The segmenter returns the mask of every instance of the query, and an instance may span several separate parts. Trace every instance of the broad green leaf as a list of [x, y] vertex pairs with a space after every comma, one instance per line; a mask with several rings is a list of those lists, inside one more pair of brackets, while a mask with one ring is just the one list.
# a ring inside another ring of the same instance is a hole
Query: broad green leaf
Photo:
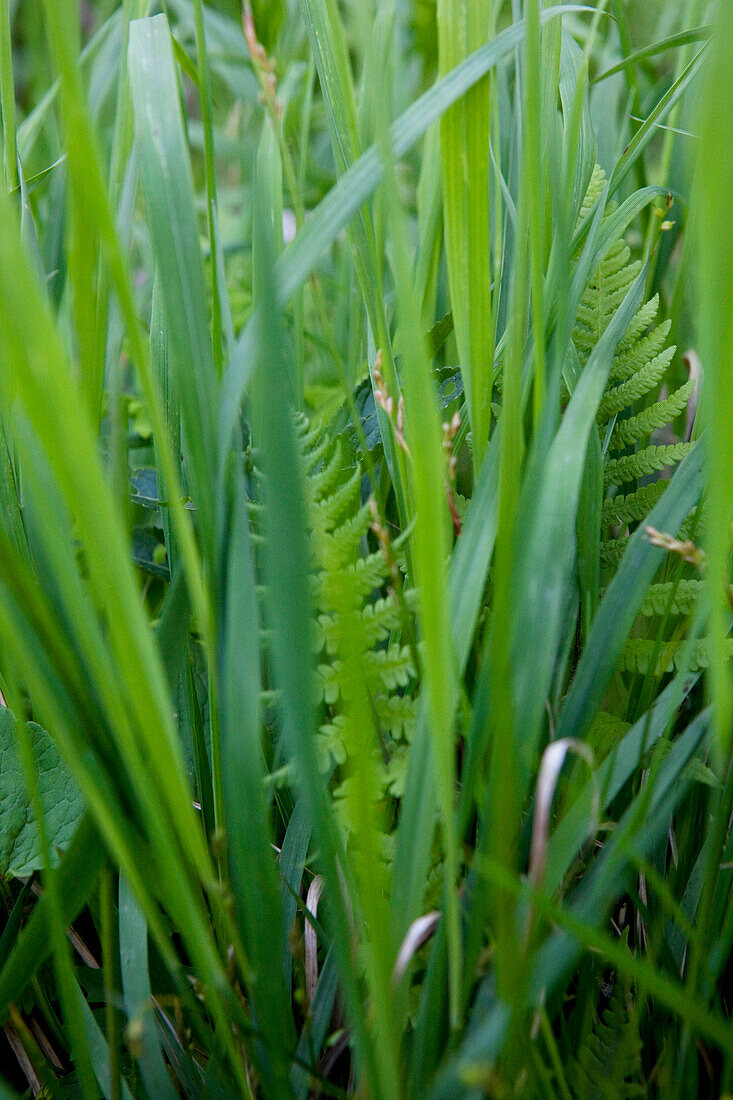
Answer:
[[[0, 875], [7, 877], [25, 877], [40, 869], [43, 861], [38, 829], [26, 789], [16, 741], [16, 719], [10, 710], [0, 707]], [[67, 848], [85, 811], [84, 800], [62, 760], [54, 742], [46, 731], [36, 723], [31, 722], [26, 725], [31, 738], [38, 772], [38, 781], [45, 814], [46, 827], [51, 847], [58, 852]]]

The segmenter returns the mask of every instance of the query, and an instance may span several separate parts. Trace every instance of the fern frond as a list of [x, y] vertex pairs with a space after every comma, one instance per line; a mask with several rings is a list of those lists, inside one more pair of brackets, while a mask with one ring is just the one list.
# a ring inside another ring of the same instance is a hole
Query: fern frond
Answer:
[[600, 557], [601, 565], [608, 569], [615, 569], [618, 565], [626, 550], [629, 540], [628, 536], [621, 536], [617, 538], [601, 542], [600, 547]]
[[659, 296], [657, 293], [652, 299], [640, 308], [632, 320], [626, 333], [619, 343], [618, 351], [622, 352], [629, 349], [642, 335], [655, 320], [659, 305]]
[[640, 1083], [642, 1071], [642, 1045], [637, 1018], [633, 1010], [632, 992], [617, 980], [604, 1011], [595, 1017], [592, 1029], [581, 1044], [577, 1056], [568, 1066], [568, 1078], [575, 1095], [583, 1100], [631, 1100], [645, 1095], [645, 1090]]
[[650, 446], [641, 451], [610, 460], [606, 465], [604, 472], [604, 481], [606, 485], [613, 483], [620, 484], [644, 477], [682, 460], [691, 451], [692, 443], [681, 442], [664, 446]]
[[606, 175], [603, 169], [597, 163], [593, 169], [586, 193], [582, 202], [578, 220], [580, 224], [590, 212], [595, 203], [600, 197], [603, 191], [605, 185]]
[[391, 694], [379, 696], [375, 701], [375, 710], [381, 730], [388, 733], [394, 738], [410, 741], [415, 723], [416, 713], [416, 700], [410, 695]]
[[411, 650], [409, 646], [392, 646], [387, 649], [378, 649], [365, 654], [365, 664], [367, 668], [367, 681], [372, 685], [379, 685], [390, 690], [394, 690], [405, 687], [417, 674], [413, 659]]
[[659, 385], [671, 361], [676, 349], [671, 346], [649, 361], [625, 382], [619, 384], [608, 391], [599, 406], [597, 417], [598, 423], [602, 425], [608, 422], [612, 416], [631, 406]]
[[329, 457], [328, 447], [320, 460], [313, 461], [313, 456], [321, 450], [320, 446], [309, 456], [308, 465], [310, 469], [310, 476], [313, 480], [313, 491], [319, 501], [328, 498], [343, 481], [344, 471], [350, 467], [345, 461], [342, 448], [339, 440], [337, 440]]
[[295, 416], [295, 423], [296, 436], [299, 442], [302, 459], [307, 473], [313, 475], [333, 444], [330, 438], [324, 434], [319, 424], [310, 425], [306, 418], [302, 416]]
[[312, 521], [314, 529], [320, 532], [328, 532], [337, 526], [339, 520], [345, 517], [349, 512], [353, 512], [360, 502], [361, 471], [355, 467], [348, 480], [340, 482], [331, 494], [327, 493], [314, 501], [312, 511]]
[[698, 505], [693, 508], [683, 522], [678, 532], [677, 537], [682, 540], [693, 539], [699, 540], [704, 530], [704, 522], [705, 510], [703, 505]]
[[[391, 631], [397, 630], [400, 625], [400, 610], [395, 597], [382, 597], [373, 603], [366, 604], [361, 614], [359, 623], [354, 627], [358, 629], [360, 642], [366, 647], [372, 647], [386, 639]], [[327, 654], [336, 655], [339, 650], [339, 636], [343, 628], [336, 615], [323, 615], [318, 618], [320, 633]]]
[[618, 496], [604, 500], [602, 507], [601, 521], [604, 526], [610, 526], [621, 525], [633, 522], [638, 522], [645, 518], [657, 503], [669, 483], [664, 478], [650, 484], [642, 486], [630, 494]]
[[[617, 350], [609, 376], [609, 385], [626, 380], [662, 351], [671, 327], [671, 320], [659, 324], [649, 335], [629, 337], [630, 330], [627, 330], [624, 340]], [[632, 323], [635, 327], [639, 323], [640, 313], [652, 306], [654, 307], [650, 321], [641, 328], [642, 333], [656, 315], [656, 296], [637, 313]]]
[[[330, 531], [327, 546], [323, 547], [325, 557], [323, 562], [330, 569], [336, 570], [347, 564], [353, 564], [356, 549], [369, 529], [372, 519], [371, 513], [368, 504], [363, 506], [354, 514], [346, 518]], [[362, 560], [357, 557], [356, 562]]]
[[663, 427], [683, 412], [695, 386], [694, 380], [690, 380], [664, 400], [659, 401], [635, 416], [618, 423], [613, 433], [610, 444], [611, 449], [619, 449], [629, 446], [641, 438], [648, 437], [655, 431]]
[[[323, 714], [317, 737], [319, 765], [330, 776], [334, 808], [345, 834], [352, 832], [358, 807], [363, 815], [364, 798], [380, 814], [389, 799], [402, 795], [416, 708], [413, 689], [417, 675], [412, 647], [403, 644], [404, 606], [414, 612], [418, 601], [414, 593], [404, 590], [398, 600], [391, 588], [390, 564], [382, 551], [368, 552], [366, 538], [373, 520], [369, 503], [362, 503], [362, 469], [351, 458], [351, 451], [318, 424], [295, 417], [295, 435], [305, 479], [310, 531], [311, 581], [315, 621], [312, 641], [318, 662], [314, 675], [314, 697]], [[259, 525], [261, 510], [253, 501], [249, 519], [255, 528]], [[276, 692], [267, 694], [268, 706], [278, 708], [279, 698]], [[270, 632], [262, 630], [262, 645], [267, 650]], [[255, 467], [253, 482], [256, 488], [262, 479]], [[358, 761], [359, 787], [355, 787], [354, 769]], [[394, 547], [395, 560], [400, 564], [400, 552]]]
[[629, 263], [630, 251], [623, 240], [618, 240], [612, 246], [590, 281], [581, 301], [573, 337], [581, 362], [585, 362], [605, 331], [641, 267], [639, 263]]
[[604, 711], [598, 711], [588, 734], [587, 740], [594, 753], [596, 760], [600, 763], [612, 749], [618, 745], [630, 727], [630, 724], [614, 714]]
[[[678, 671], [700, 671], [709, 668], [709, 639], [701, 639], [692, 646], [686, 660], [687, 645], [685, 641], [668, 642], [661, 645], [654, 668], [656, 675]], [[638, 673], [645, 675], [651, 667], [657, 645], [653, 639], [634, 638], [628, 640], [622, 650], [617, 668], [621, 671]], [[733, 638], [727, 638], [724, 645], [729, 656], [733, 655]]]
[[[343, 567], [351, 576], [355, 594], [365, 602], [374, 590], [382, 586], [388, 576], [389, 571], [385, 559], [381, 553], [372, 553]], [[314, 598], [318, 606], [322, 606], [321, 602], [324, 598], [327, 581], [326, 575], [320, 573], [314, 580]], [[329, 562], [334, 561], [334, 568], [338, 568], [340, 562], [344, 561], [344, 554], [340, 551], [329, 558]], [[334, 538], [341, 537], [343, 530], [343, 526], [334, 534]], [[355, 528], [351, 528], [352, 538]]]
[[702, 592], [703, 582], [698, 579], [683, 579], [678, 582], [665, 582], [653, 584], [649, 587], [640, 607], [640, 613], [646, 617], [664, 614], [669, 607], [669, 613], [676, 615], [688, 615], [692, 613]]
[[[606, 537], [598, 549], [605, 584], [616, 569], [629, 544], [628, 526], [643, 522], [666, 489], [667, 481], [661, 477], [644, 486], [637, 483], [681, 461], [693, 446], [685, 441], [653, 445], [653, 434], [669, 425], [684, 411], [693, 390], [694, 383], [689, 381], [664, 398], [658, 397], [676, 349], [667, 345], [671, 325], [669, 320], [656, 324], [659, 298], [658, 294], [638, 309], [615, 351], [604, 393], [597, 410], [596, 421], [604, 452], [604, 493], [612, 486], [629, 486], [629, 491], [621, 496], [612, 488], [601, 506], [601, 527]], [[611, 247], [583, 293], [573, 338], [580, 362], [584, 364], [612, 320], [626, 292], [641, 269], [641, 264], [630, 262], [630, 249], [620, 238]], [[624, 649], [618, 666], [621, 671], [646, 672], [654, 660], [659, 674], [675, 667], [683, 658], [677, 642], [664, 644], [659, 652], [654, 640], [635, 636]], [[684, 581], [676, 589], [669, 584], [651, 585], [640, 609], [642, 618], [662, 614], [667, 610], [676, 615], [688, 614], [699, 595], [699, 581]], [[693, 667], [701, 667], [706, 655], [702, 643], [692, 655]], [[594, 193], [599, 195], [603, 174], [593, 173]]]

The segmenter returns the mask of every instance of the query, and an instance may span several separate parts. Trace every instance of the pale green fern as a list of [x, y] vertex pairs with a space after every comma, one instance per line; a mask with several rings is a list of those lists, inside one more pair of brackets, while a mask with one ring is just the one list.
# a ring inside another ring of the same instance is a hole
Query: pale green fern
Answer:
[[[605, 583], [610, 580], [626, 550], [632, 532], [644, 522], [668, 486], [668, 473], [689, 451], [693, 444], [668, 437], [657, 443], [653, 434], [665, 428], [684, 412], [695, 385], [691, 380], [666, 395], [665, 379], [676, 349], [668, 343], [670, 321], [657, 322], [658, 299], [657, 295], [639, 308], [614, 354], [606, 389], [597, 411], [597, 427], [603, 455], [604, 495], [601, 510], [600, 564]], [[588, 284], [582, 298], [572, 338], [582, 367], [586, 362], [642, 268], [640, 261], [631, 262], [629, 248], [622, 237], [614, 242]], [[676, 638], [680, 637], [679, 617], [691, 615], [700, 592], [700, 581], [684, 580], [675, 584], [666, 580], [650, 587], [640, 609], [640, 634], [650, 629], [643, 621], [658, 618], [651, 626], [652, 635], [658, 634], [660, 622], [672, 624]], [[684, 657], [681, 642], [659, 642], [656, 637], [632, 637], [621, 654], [618, 670], [626, 672], [672, 671]], [[585, 214], [603, 191], [605, 175], [596, 167], [585, 201]], [[705, 648], [702, 642], [691, 655], [693, 669], [705, 666]]]
[[[336, 810], [347, 834], [353, 829], [351, 766], [366, 753], [371, 757], [369, 798], [378, 805], [387, 826], [391, 801], [401, 796], [406, 775], [409, 742], [415, 719], [414, 685], [417, 671], [410, 636], [415, 601], [412, 593], [396, 594], [397, 562], [390, 562], [383, 548], [369, 550], [368, 537], [373, 518], [369, 502], [362, 503], [362, 469], [355, 463], [349, 442], [324, 431], [321, 425], [297, 416], [296, 437], [305, 479], [309, 518], [316, 657], [316, 696], [323, 713], [318, 735], [319, 756], [324, 775], [330, 775]], [[360, 766], [360, 782], [366, 781]]]
[[[624, 550], [629, 526], [643, 521], [667, 485], [663, 478], [648, 484], [641, 481], [680, 462], [692, 445], [686, 442], [659, 444], [651, 442], [652, 433], [663, 428], [684, 412], [695, 384], [690, 380], [667, 396], [660, 396], [664, 380], [676, 348], [667, 344], [670, 321], [655, 324], [659, 304], [657, 295], [640, 307], [616, 350], [606, 389], [597, 411], [597, 422], [604, 454], [604, 483], [609, 493], [601, 511], [605, 539], [601, 563], [612, 572]], [[642, 268], [640, 261], [630, 262], [630, 250], [622, 237], [615, 241], [588, 284], [582, 298], [572, 339], [582, 365], [586, 362]], [[605, 176], [596, 168], [586, 198], [586, 212], [602, 191]]]

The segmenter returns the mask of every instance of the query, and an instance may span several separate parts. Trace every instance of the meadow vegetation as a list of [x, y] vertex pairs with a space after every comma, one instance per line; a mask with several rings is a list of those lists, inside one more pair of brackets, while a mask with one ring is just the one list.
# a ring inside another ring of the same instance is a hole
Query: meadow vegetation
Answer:
[[546, 1098], [564, 1100], [732, 1096], [733, 722], [730, 559], [733, 503], [733, 44], [725, 3], [612, 0], [554, 6], [530, 0], [256, 0], [0, 0], [0, 1024], [0, 1094], [118, 1100]]

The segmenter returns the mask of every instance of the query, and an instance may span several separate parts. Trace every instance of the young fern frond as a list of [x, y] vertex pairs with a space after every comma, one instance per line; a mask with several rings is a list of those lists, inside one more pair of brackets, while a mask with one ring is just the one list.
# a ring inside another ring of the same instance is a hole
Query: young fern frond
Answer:
[[[694, 387], [689, 381], [670, 396], [658, 397], [664, 378], [676, 349], [666, 344], [671, 322], [665, 321], [649, 331], [657, 315], [659, 300], [657, 295], [639, 308], [617, 348], [610, 371], [606, 390], [598, 407], [597, 420], [603, 444], [608, 424], [612, 430], [605, 449], [604, 483], [625, 486], [659, 471], [683, 458], [690, 446], [683, 443], [660, 446], [651, 443], [651, 433], [664, 427], [683, 412]], [[573, 335], [573, 340], [581, 365], [585, 363], [608, 326], [641, 268], [640, 261], [631, 262], [629, 248], [622, 237], [613, 243], [590, 280], [582, 298]], [[637, 486], [624, 497], [623, 516], [618, 511], [620, 504], [604, 502], [603, 526], [640, 521], [645, 517], [646, 487]], [[604, 173], [596, 166], [583, 208], [586, 213], [603, 190]], [[627, 452], [640, 441], [643, 447], [633, 453]], [[657, 498], [649, 494], [649, 511]], [[646, 407], [640, 405], [654, 398]]]
[[668, 348], [638, 369], [627, 381], [617, 384], [607, 391], [598, 409], [597, 418], [599, 425], [605, 425], [615, 415], [629, 408], [659, 386], [667, 370], [674, 353], [675, 348]]
[[704, 585], [701, 579], [683, 579], [675, 583], [671, 581], [654, 584], [649, 587], [640, 607], [640, 613], [646, 617], [651, 617], [667, 613], [678, 616], [683, 615], [690, 615], [694, 610], [700, 597]]
[[416, 602], [414, 592], [403, 593], [403, 607], [390, 587], [390, 565], [381, 550], [369, 552], [365, 544], [373, 519], [369, 503], [362, 503], [362, 470], [351, 459], [350, 445], [298, 415], [296, 419], [296, 436], [305, 478], [310, 528], [313, 603], [315, 609], [316, 697], [324, 712], [318, 734], [320, 759], [324, 773], [331, 773], [335, 808], [347, 834], [355, 827], [352, 819], [353, 785], [350, 780], [351, 763], [366, 752], [371, 757], [369, 797], [376, 807], [401, 794], [406, 774], [408, 745], [415, 719], [415, 701], [409, 689], [417, 674], [412, 649], [403, 636], [404, 608], [413, 616]]
[[680, 442], [661, 446], [651, 445], [640, 451], [609, 460], [605, 465], [604, 474], [605, 484], [624, 484], [650, 475], [682, 460], [691, 451], [692, 443]]
[[[710, 661], [710, 639], [701, 639], [690, 647], [685, 640], [664, 642], [658, 648], [655, 639], [633, 638], [627, 641], [621, 653], [617, 667], [619, 671], [637, 673], [645, 675], [653, 668], [655, 675], [660, 676], [667, 673], [683, 671], [697, 672], [708, 668]], [[724, 643], [729, 656], [733, 656], [733, 638], [727, 638]]]
[[[695, 385], [690, 380], [669, 394], [665, 393], [665, 379], [676, 349], [667, 343], [671, 326], [668, 320], [657, 324], [658, 295], [640, 306], [617, 347], [596, 418], [603, 459], [603, 494], [599, 554], [603, 584], [611, 579], [625, 553], [633, 530], [645, 521], [669, 484], [666, 476], [651, 479], [683, 459], [693, 445], [670, 438], [668, 426], [685, 411]], [[582, 366], [587, 361], [642, 267], [639, 262], [631, 262], [629, 247], [621, 237], [613, 243], [585, 289], [572, 339]], [[654, 637], [659, 627], [652, 625], [652, 639], [634, 637], [624, 649], [619, 664], [619, 671], [647, 673], [654, 661], [658, 675], [675, 667], [683, 656], [676, 643], [662, 643], [660, 650]], [[689, 615], [699, 593], [699, 580], [682, 581], [674, 591], [671, 582], [651, 586], [639, 612], [643, 618]], [[603, 188], [604, 174], [596, 167], [587, 198], [588, 209]], [[702, 667], [705, 656], [702, 644], [692, 656], [693, 667]], [[666, 428], [665, 435], [653, 437]]]
[[624, 381], [632, 376], [646, 363], [660, 354], [663, 349], [672, 324], [668, 320], [655, 327], [649, 335], [640, 336], [654, 320], [658, 307], [658, 294], [640, 308], [620, 344], [613, 362], [609, 376], [609, 385]]
[[602, 567], [610, 571], [614, 571], [620, 562], [626, 550], [629, 540], [628, 536], [621, 535], [614, 538], [602, 541], [600, 545], [600, 559]]
[[669, 397], [656, 403], [635, 416], [618, 423], [611, 438], [610, 447], [614, 450], [629, 446], [641, 438], [649, 437], [652, 432], [662, 428], [685, 410], [695, 385], [694, 380], [689, 380]]
[[663, 479], [646, 485], [641, 486], [633, 492], [626, 495], [619, 495], [605, 499], [602, 504], [601, 521], [604, 527], [623, 525], [638, 522], [645, 518], [657, 503], [669, 483]]

